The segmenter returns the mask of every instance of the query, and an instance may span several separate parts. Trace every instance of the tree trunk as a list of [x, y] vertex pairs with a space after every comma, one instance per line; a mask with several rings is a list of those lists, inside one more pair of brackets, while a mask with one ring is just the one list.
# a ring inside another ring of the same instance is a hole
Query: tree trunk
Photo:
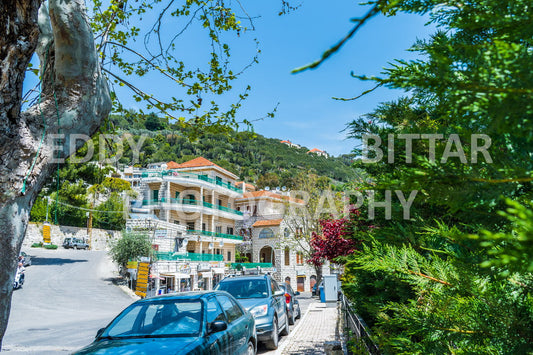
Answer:
[[[0, 25], [5, 34], [0, 39], [0, 160], [0, 345], [7, 326], [10, 309], [16, 262], [25, 233], [31, 208], [46, 179], [53, 173], [58, 164], [53, 158], [67, 158], [84, 142], [71, 142], [72, 134], [93, 135], [112, 107], [105, 79], [101, 75], [96, 51], [83, 0], [49, 0], [49, 13], [44, 4], [39, 10], [40, 0], [3, 0], [0, 5]], [[21, 112], [22, 86], [29, 61], [36, 50], [41, 61], [42, 94], [41, 103], [30, 107], [26, 112]], [[64, 135], [59, 142], [52, 135], [59, 133]]]

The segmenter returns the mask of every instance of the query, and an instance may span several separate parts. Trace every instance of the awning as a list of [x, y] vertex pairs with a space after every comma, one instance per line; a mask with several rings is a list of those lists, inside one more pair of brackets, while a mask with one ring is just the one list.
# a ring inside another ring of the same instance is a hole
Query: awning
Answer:
[[212, 270], [214, 274], [223, 274], [225, 273], [225, 269], [223, 268], [213, 268], [210, 270]]

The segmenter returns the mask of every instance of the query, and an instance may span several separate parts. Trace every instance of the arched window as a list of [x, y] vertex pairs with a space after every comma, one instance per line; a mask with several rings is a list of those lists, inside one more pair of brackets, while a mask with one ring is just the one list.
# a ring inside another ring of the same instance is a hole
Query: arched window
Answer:
[[268, 228], [263, 228], [259, 234], [259, 238], [272, 238], [274, 237], [274, 233], [273, 233], [272, 229]]

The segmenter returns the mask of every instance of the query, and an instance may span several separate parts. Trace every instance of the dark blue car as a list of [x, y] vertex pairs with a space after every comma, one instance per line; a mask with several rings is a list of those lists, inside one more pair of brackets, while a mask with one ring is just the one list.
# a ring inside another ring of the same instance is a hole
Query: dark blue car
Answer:
[[248, 311], [244, 310], [230, 294], [220, 291], [207, 291], [203, 292], [189, 292], [173, 294], [146, 299], [135, 302], [118, 315], [107, 327], [99, 330], [93, 343], [74, 354], [229, 354], [255, 354], [257, 346], [256, 332], [254, 318]]

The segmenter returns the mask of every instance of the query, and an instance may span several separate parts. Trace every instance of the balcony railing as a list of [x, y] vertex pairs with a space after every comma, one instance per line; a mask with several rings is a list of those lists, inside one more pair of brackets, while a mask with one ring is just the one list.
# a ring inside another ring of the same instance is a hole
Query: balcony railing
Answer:
[[191, 205], [207, 207], [207, 208], [220, 210], [226, 212], [232, 213], [241, 216], [243, 215], [243, 212], [232, 209], [227, 207], [193, 199], [166, 198], [162, 198], [159, 200], [154, 199], [148, 200], [143, 200], [143, 206], [152, 205], [158, 205], [161, 203], [165, 203], [185, 205]]
[[228, 189], [232, 191], [238, 192], [242, 192], [242, 189], [236, 187], [230, 183], [221, 181], [210, 177], [206, 175], [202, 175], [188, 172], [182, 172], [174, 170], [166, 170], [164, 171], [146, 171], [141, 174], [142, 178], [157, 177], [161, 178], [164, 176], [173, 176], [181, 178], [195, 179], [205, 181]]
[[190, 234], [202, 235], [204, 236], [215, 237], [231, 239], [236, 240], [243, 240], [243, 237], [230, 234], [212, 232], [210, 231], [189, 230], [185, 233]]
[[248, 269], [259, 267], [264, 268], [271, 268], [273, 267], [272, 263], [251, 263], [243, 262], [241, 263], [231, 263], [230, 266], [231, 269], [239, 269], [240, 267]]
[[198, 261], [202, 262], [217, 261], [223, 261], [223, 255], [219, 254], [211, 254], [189, 253], [181, 254], [170, 252], [156, 252], [156, 256], [158, 260], [176, 261], [177, 260]]

